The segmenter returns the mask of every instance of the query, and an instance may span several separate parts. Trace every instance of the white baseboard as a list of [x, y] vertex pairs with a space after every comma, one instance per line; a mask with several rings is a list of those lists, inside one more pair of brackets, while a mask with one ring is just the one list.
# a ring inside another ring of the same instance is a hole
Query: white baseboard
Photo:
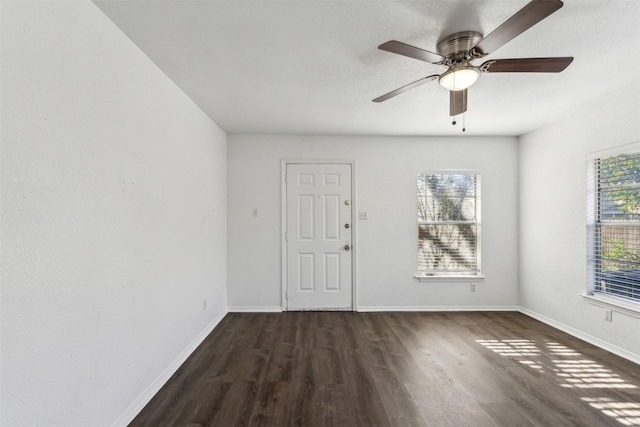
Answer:
[[133, 402], [113, 423], [110, 427], [123, 427], [128, 425], [138, 414], [164, 385], [185, 361], [214, 329], [228, 312], [224, 311], [217, 315], [213, 320], [170, 364]]
[[519, 311], [519, 306], [363, 306], [359, 305], [357, 309], [358, 312], [395, 312], [393, 311], [402, 312], [444, 312], [477, 311]]
[[589, 343], [635, 363], [640, 365], [640, 355], [631, 352], [612, 344], [574, 328], [533, 311], [523, 307], [519, 307], [519, 311], [524, 314], [562, 331]]
[[229, 312], [245, 312], [250, 313], [271, 312], [283, 312], [282, 307], [278, 306], [232, 306], [227, 308]]

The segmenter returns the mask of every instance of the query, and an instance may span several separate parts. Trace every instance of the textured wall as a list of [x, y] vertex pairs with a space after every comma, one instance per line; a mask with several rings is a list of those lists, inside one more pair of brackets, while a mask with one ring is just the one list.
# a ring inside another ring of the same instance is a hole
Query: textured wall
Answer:
[[[117, 420], [196, 338], [226, 311], [226, 136], [90, 2], [2, 2], [2, 254], [2, 426], [105, 426]], [[208, 299], [208, 310], [203, 312], [203, 299]]]

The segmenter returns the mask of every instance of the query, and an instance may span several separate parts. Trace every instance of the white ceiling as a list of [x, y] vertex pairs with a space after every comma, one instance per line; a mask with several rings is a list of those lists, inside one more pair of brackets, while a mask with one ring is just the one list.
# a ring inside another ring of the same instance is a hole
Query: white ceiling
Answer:
[[[439, 38], [462, 30], [476, 30], [486, 35], [524, 6], [529, 0], [371, 1], [323, 1], [311, 0], [267, 1], [126, 1], [94, 0], [95, 4], [227, 133], [351, 135], [459, 135], [462, 127], [450, 125], [448, 93], [434, 81], [377, 105], [370, 100], [422, 77], [443, 72], [445, 68], [379, 50], [377, 46], [389, 40], [398, 40], [433, 52]], [[467, 135], [520, 135], [555, 121], [581, 105], [632, 82], [637, 85], [640, 66], [640, 0], [565, 0], [565, 6], [485, 59], [526, 57], [575, 56], [574, 62], [560, 74], [484, 74], [470, 90], [466, 117]]]

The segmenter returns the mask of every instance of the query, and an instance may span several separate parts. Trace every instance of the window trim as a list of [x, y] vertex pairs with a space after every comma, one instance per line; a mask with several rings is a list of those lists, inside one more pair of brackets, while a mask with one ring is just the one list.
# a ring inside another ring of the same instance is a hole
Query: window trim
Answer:
[[596, 293], [594, 294], [582, 294], [581, 296], [586, 299], [590, 303], [597, 306], [611, 309], [629, 316], [640, 319], [640, 304], [631, 300], [624, 299], [605, 294]]
[[[466, 169], [431, 169], [427, 170], [418, 170], [414, 176], [416, 177], [415, 197], [418, 198], [418, 188], [417, 177], [421, 175], [436, 175], [440, 174], [457, 175], [469, 175], [480, 181], [476, 183], [476, 194], [474, 198], [476, 214], [476, 221], [451, 221], [451, 223], [467, 223], [476, 225], [476, 264], [477, 266], [475, 274], [471, 273], [467, 274], [458, 274], [454, 273], [450, 274], [420, 274], [418, 270], [419, 233], [416, 233], [416, 248], [417, 252], [415, 257], [416, 269], [415, 279], [421, 282], [462, 282], [471, 283], [486, 279], [482, 272], [481, 253], [481, 221], [482, 175], [478, 170]], [[419, 225], [423, 223], [434, 224], [434, 222], [422, 222], [416, 219], [416, 230], [419, 230]]]
[[596, 262], [596, 242], [595, 233], [597, 218], [597, 210], [596, 206], [598, 203], [597, 196], [595, 164], [597, 160], [618, 155], [635, 153], [640, 152], [640, 142], [633, 143], [599, 151], [590, 153], [586, 157], [586, 227], [587, 231], [586, 260], [587, 274], [586, 293], [581, 295], [592, 304], [609, 308], [614, 308], [626, 314], [640, 318], [640, 301], [618, 297], [614, 295], [596, 291], [595, 286]]
[[455, 282], [474, 283], [480, 280], [483, 280], [487, 277], [483, 275], [458, 275], [460, 276], [452, 275], [435, 275], [429, 276], [416, 274], [414, 277], [417, 280], [421, 282], [444, 282], [442, 281], [451, 282]]

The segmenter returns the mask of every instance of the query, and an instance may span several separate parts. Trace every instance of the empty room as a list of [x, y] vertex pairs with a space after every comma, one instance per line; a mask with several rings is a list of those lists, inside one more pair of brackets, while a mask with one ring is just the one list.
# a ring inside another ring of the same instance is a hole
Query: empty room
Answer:
[[211, 426], [640, 426], [640, 2], [633, 0], [426, 0], [422, 1], [220, 0], [0, 0], [0, 424], [4, 427]]

